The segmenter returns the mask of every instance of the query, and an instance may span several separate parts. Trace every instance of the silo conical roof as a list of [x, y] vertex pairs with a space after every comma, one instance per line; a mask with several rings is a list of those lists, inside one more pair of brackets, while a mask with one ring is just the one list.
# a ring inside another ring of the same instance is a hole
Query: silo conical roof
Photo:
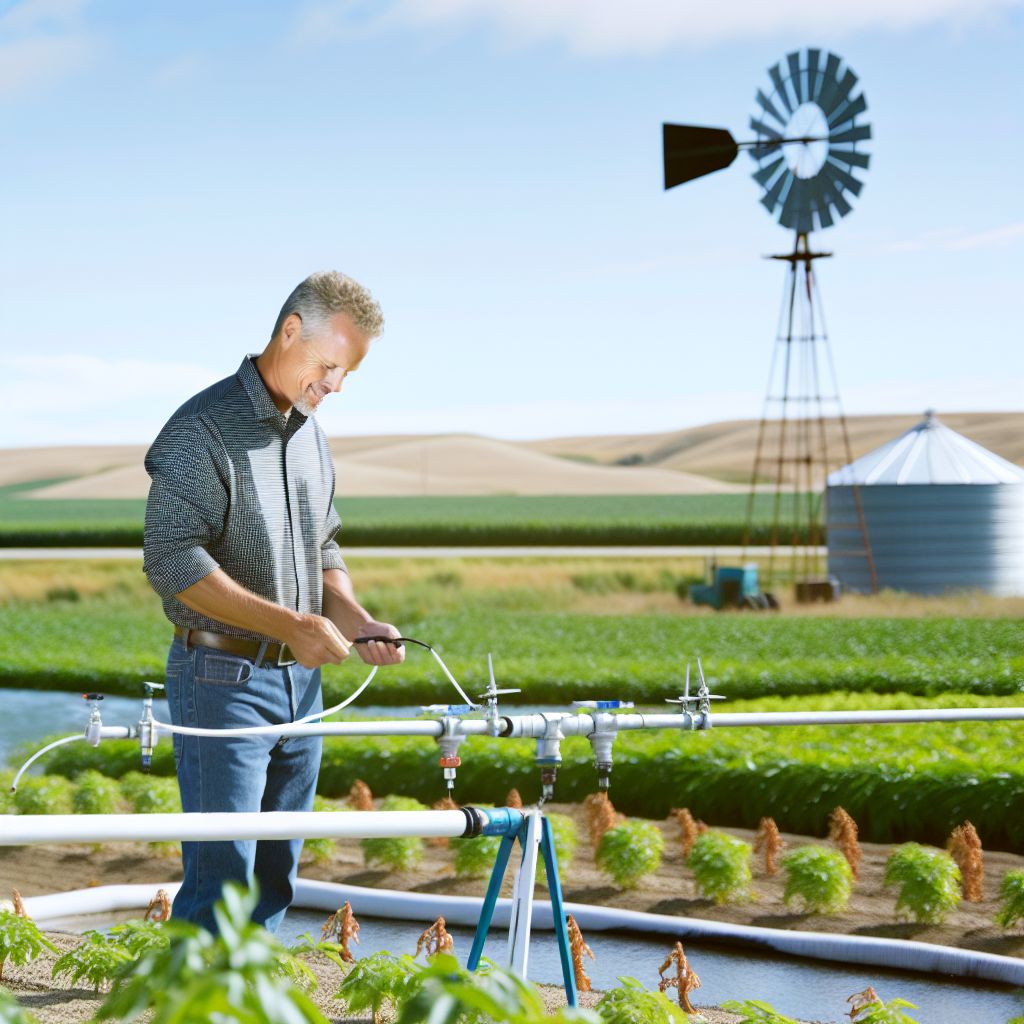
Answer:
[[870, 452], [829, 475], [828, 486], [917, 485], [940, 484], [1024, 484], [1024, 469], [995, 454], [942, 424], [931, 410], [922, 421], [899, 437]]

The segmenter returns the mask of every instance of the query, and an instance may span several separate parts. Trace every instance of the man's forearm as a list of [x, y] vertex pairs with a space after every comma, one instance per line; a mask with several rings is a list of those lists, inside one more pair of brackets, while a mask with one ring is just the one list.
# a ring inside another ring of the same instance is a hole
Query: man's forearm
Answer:
[[302, 616], [299, 612], [291, 610], [258, 596], [237, 583], [220, 568], [175, 596], [181, 603], [205, 616], [226, 624], [282, 640], [291, 634]]
[[364, 623], [374, 621], [374, 617], [360, 605], [355, 595], [351, 579], [348, 573], [337, 569], [328, 569], [323, 572], [323, 615], [335, 623], [344, 635], [351, 640], [357, 636], [360, 628]]

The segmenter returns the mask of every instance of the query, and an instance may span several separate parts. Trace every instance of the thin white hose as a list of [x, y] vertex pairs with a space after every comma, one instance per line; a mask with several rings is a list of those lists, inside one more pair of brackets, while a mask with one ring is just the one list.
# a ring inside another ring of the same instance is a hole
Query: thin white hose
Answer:
[[471, 706], [476, 706], [473, 701], [469, 698], [451, 673], [438, 653], [432, 646], [430, 649], [431, 653], [442, 669], [444, 673], [463, 699], [465, 703]]
[[340, 703], [327, 710], [312, 713], [292, 723], [283, 723], [279, 725], [221, 728], [208, 728], [179, 726], [154, 719], [154, 724], [160, 731], [174, 734], [198, 736], [217, 737], [262, 735], [282, 735], [282, 730], [294, 725], [301, 725], [321, 720], [344, 709], [357, 699], [373, 679], [379, 667], [375, 665], [366, 679], [350, 696]]
[[13, 779], [10, 790], [12, 793], [16, 791], [18, 782], [27, 769], [39, 758], [51, 750], [59, 746], [72, 742], [85, 739], [84, 734], [75, 734], [57, 740], [43, 747], [28, 759], [21, 767]]

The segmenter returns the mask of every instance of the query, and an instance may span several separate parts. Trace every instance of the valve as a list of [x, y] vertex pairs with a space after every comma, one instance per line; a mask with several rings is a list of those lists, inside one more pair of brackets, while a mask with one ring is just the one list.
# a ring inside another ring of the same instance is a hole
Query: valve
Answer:
[[539, 806], [553, 798], [558, 769], [562, 762], [560, 743], [565, 737], [561, 729], [561, 721], [564, 716], [560, 713], [542, 713], [541, 716], [545, 723], [544, 734], [537, 739], [535, 762], [541, 769], [541, 796]]
[[102, 720], [100, 702], [105, 698], [101, 693], [92, 692], [81, 695], [83, 699], [88, 702], [89, 716], [85, 732], [85, 739], [92, 747], [97, 747], [101, 741]]
[[521, 689], [508, 688], [498, 689], [494, 673], [492, 655], [488, 652], [489, 687], [485, 692], [478, 695], [479, 699], [486, 700], [485, 719], [488, 724], [488, 732], [493, 738], [502, 735], [502, 730], [498, 708], [498, 696], [503, 695], [521, 693]]
[[594, 766], [597, 773], [599, 791], [607, 791], [610, 787], [610, 780], [613, 764], [613, 744], [618, 732], [614, 715], [610, 711], [634, 708], [634, 702], [618, 700], [584, 700], [571, 702], [573, 706], [590, 710], [590, 716], [594, 724], [594, 729], [589, 738], [594, 754]]
[[441, 751], [441, 755], [438, 762], [443, 771], [443, 776], [450, 797], [453, 792], [457, 769], [461, 764], [461, 759], [458, 754], [459, 748], [466, 737], [460, 727], [460, 719], [456, 716], [447, 716], [442, 719], [442, 734], [438, 737], [437, 741]]
[[144, 772], [150, 772], [153, 752], [157, 744], [158, 735], [153, 716], [153, 697], [156, 692], [164, 689], [164, 685], [147, 681], [143, 683], [144, 695], [142, 716], [138, 724], [138, 731], [140, 747], [141, 767]]

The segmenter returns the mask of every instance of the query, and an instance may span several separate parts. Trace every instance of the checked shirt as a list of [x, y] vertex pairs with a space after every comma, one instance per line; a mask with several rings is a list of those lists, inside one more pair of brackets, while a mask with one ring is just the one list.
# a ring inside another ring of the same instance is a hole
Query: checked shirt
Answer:
[[277, 410], [250, 355], [233, 375], [196, 394], [172, 415], [145, 456], [145, 467], [152, 481], [147, 503], [144, 538], [144, 572], [163, 601], [165, 613], [174, 625], [261, 640], [281, 640], [209, 619], [181, 603], [175, 596], [219, 568], [243, 587], [272, 602], [301, 612], [321, 614], [324, 569], [346, 569], [334, 536], [342, 526], [333, 505], [334, 471], [327, 440], [316, 420], [292, 409], [287, 419]]

